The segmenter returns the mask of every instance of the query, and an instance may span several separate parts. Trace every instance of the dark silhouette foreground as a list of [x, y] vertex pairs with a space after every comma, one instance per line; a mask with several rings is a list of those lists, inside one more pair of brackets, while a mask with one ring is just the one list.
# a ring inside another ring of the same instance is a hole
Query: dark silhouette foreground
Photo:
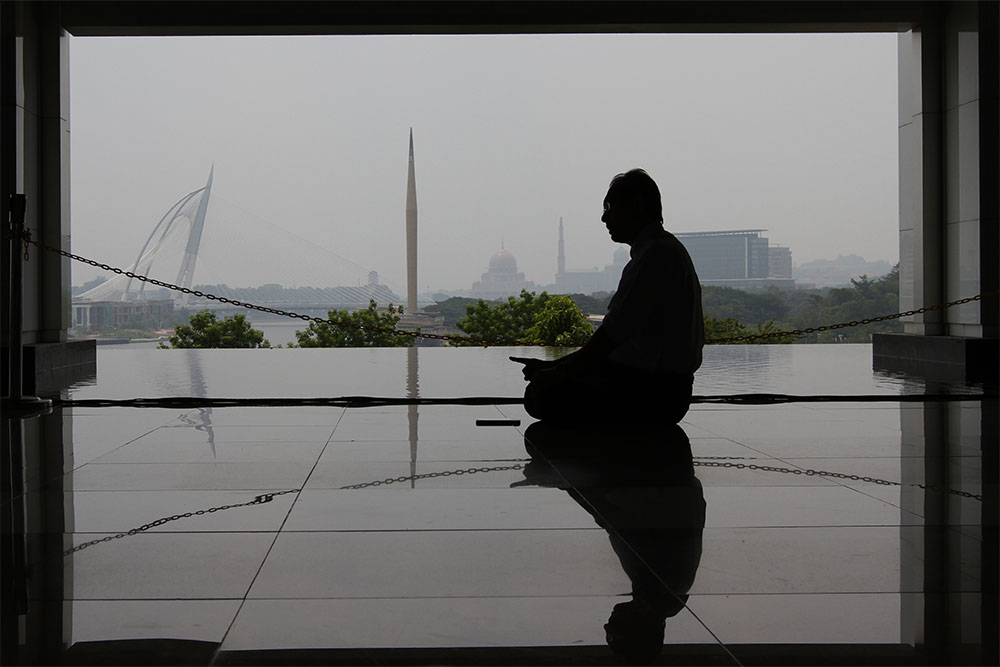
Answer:
[[555, 424], [617, 423], [621, 419], [625, 425], [677, 424], [689, 408], [694, 375], [701, 363], [704, 334], [700, 285], [692, 262], [684, 246], [664, 228], [659, 188], [644, 170], [636, 169], [614, 177], [605, 198], [602, 219], [614, 241], [631, 245], [631, 259], [624, 268], [620, 282], [601, 326], [579, 350], [553, 361], [510, 357], [524, 365], [523, 373], [529, 384], [525, 393], [525, 408], [533, 417]]
[[562, 488], [608, 532], [612, 546], [632, 584], [632, 600], [616, 604], [604, 629], [611, 649], [633, 665], [653, 661], [662, 650], [666, 621], [684, 608], [700, 562], [706, 507], [700, 482], [694, 475], [690, 443], [681, 427], [674, 425], [658, 429], [625, 430], [564, 429], [540, 422], [531, 425], [525, 432], [525, 446], [532, 460], [524, 468], [525, 481], [516, 484]]

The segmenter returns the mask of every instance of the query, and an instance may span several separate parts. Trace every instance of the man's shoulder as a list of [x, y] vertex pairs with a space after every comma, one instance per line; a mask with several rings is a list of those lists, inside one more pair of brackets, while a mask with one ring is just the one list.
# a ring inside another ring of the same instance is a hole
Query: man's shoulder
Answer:
[[646, 239], [640, 251], [641, 256], [650, 253], [654, 255], [675, 254], [680, 253], [686, 255], [687, 253], [686, 249], [679, 239], [661, 226], [655, 233], [649, 235]]

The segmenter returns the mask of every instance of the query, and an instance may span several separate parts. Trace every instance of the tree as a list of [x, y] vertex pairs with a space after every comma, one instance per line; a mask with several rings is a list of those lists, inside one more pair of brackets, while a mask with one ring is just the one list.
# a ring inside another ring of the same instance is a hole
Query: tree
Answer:
[[[725, 318], [720, 320], [713, 316], [708, 315], [704, 317], [705, 333], [706, 340], [747, 336], [777, 332], [782, 330], [772, 319], [764, 323], [751, 326], [743, 323], [734, 318]], [[796, 336], [783, 335], [769, 338], [719, 343], [714, 344], [778, 344], [791, 343], [797, 340]]]
[[[540, 295], [522, 289], [519, 298], [511, 296], [504, 302], [492, 304], [481, 299], [466, 307], [466, 316], [458, 320], [457, 327], [467, 334], [478, 339], [502, 341], [522, 345], [567, 346], [582, 345], [594, 332], [583, 313], [570, 297], [563, 295], [552, 296], [543, 291]], [[452, 341], [451, 345], [479, 345], [475, 342]]]
[[176, 325], [174, 334], [168, 338], [169, 346], [162, 344], [158, 346], [162, 349], [223, 348], [269, 348], [270, 344], [264, 337], [262, 331], [252, 328], [243, 314], [226, 316], [222, 321], [217, 320], [214, 310], [204, 310], [190, 316], [190, 325]]
[[457, 321], [466, 315], [467, 311], [467, 306], [476, 304], [477, 299], [466, 297], [451, 297], [424, 308], [425, 312], [438, 313], [444, 317], [444, 325], [448, 327], [457, 327]]
[[584, 313], [602, 315], [606, 313], [609, 302], [614, 295], [614, 292], [599, 291], [588, 295], [580, 293], [573, 293], [568, 295]]
[[[704, 320], [705, 338], [708, 340], [741, 336], [749, 335], [751, 333], [745, 324], [731, 317], [722, 319], [719, 319], [711, 315], [705, 315]], [[733, 343], [723, 343], [726, 344], [735, 344]]]
[[296, 331], [297, 344], [293, 343], [287, 346], [305, 348], [354, 347], [408, 347], [413, 345], [413, 338], [392, 333], [404, 310], [402, 306], [394, 307], [391, 303], [385, 312], [378, 312], [376, 304], [371, 298], [368, 309], [351, 312], [347, 310], [329, 310], [327, 322], [311, 322], [307, 329]]
[[[791, 318], [791, 324], [797, 328], [860, 320], [892, 313], [899, 310], [899, 264], [884, 275], [873, 280], [864, 275], [851, 280], [851, 287], [834, 288], [810, 310], [802, 312]], [[816, 342], [870, 342], [872, 333], [889, 333], [902, 331], [902, 325], [898, 319], [865, 325], [815, 333]]]
[[534, 322], [527, 332], [527, 337], [532, 345], [555, 346], [581, 346], [593, 335], [594, 329], [575, 302], [569, 296], [557, 295], [549, 298], [535, 314]]

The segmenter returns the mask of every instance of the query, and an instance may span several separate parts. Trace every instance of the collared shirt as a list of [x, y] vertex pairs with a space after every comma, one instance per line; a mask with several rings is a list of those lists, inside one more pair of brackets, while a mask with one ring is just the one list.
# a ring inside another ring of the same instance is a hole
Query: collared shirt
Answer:
[[630, 254], [631, 259], [625, 266], [616, 292], [610, 303], [601, 327], [617, 345], [610, 356], [611, 361], [642, 371], [693, 374], [701, 365], [704, 334], [700, 284], [692, 261], [684, 246], [657, 222], [643, 228], [632, 241]]

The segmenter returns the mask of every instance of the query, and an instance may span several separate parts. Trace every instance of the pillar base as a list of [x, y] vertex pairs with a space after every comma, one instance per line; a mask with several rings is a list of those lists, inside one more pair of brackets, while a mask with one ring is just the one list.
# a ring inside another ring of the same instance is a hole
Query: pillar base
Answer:
[[873, 368], [877, 370], [898, 371], [937, 380], [982, 382], [995, 386], [998, 381], [998, 351], [1000, 344], [997, 338], [969, 338], [953, 336], [930, 336], [892, 333], [888, 334], [873, 334]]
[[[97, 372], [96, 353], [96, 340], [72, 340], [59, 343], [43, 343], [23, 346], [23, 382], [22, 393], [31, 396], [55, 396], [63, 389], [74, 383], [95, 377]], [[2, 349], [3, 371], [2, 392], [5, 396], [9, 395], [7, 364], [8, 358], [7, 347]]]

